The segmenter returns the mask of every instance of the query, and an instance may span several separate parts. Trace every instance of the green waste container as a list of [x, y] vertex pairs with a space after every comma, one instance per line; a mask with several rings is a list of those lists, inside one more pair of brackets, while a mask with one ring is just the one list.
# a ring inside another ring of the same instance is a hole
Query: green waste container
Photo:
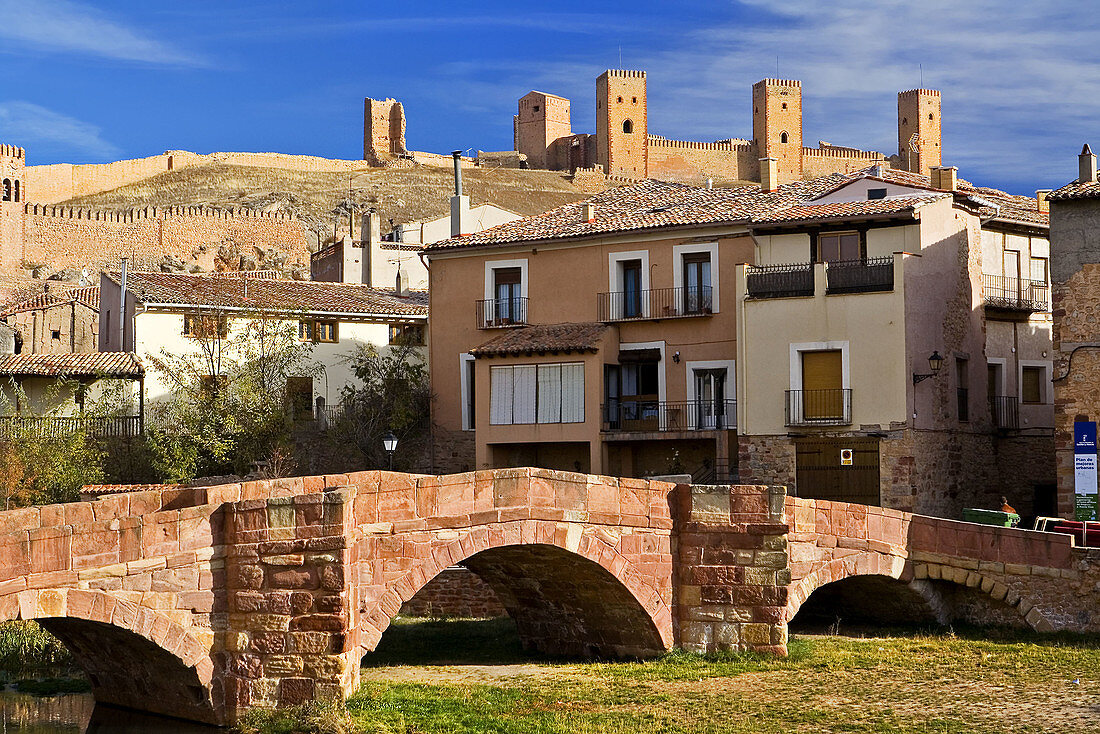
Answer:
[[1013, 527], [1017, 526], [1020, 520], [1020, 516], [1015, 513], [1008, 513], [997, 510], [989, 510], [973, 508], [963, 508], [963, 520], [968, 522], [1003, 527]]

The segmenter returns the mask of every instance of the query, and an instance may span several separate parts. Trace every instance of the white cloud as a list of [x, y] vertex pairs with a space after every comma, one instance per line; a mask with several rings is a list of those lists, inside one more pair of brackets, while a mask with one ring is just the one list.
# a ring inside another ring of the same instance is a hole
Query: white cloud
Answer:
[[[98, 10], [70, 0], [0, 0], [0, 38], [27, 46], [53, 51], [85, 54], [126, 61], [173, 65], [200, 65], [200, 60], [186, 54], [167, 43], [149, 38], [109, 18]], [[5, 44], [9, 52], [14, 50], [9, 44]]]
[[7, 142], [25, 147], [44, 146], [58, 149], [66, 153], [77, 153], [95, 157], [108, 157], [118, 153], [118, 149], [101, 137], [99, 128], [95, 126], [26, 101], [0, 101], [0, 127], [4, 132], [4, 138]]

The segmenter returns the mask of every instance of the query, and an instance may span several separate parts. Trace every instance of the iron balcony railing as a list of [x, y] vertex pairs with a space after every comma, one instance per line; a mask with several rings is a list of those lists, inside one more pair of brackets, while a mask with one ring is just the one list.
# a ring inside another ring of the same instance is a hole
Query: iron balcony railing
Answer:
[[704, 460], [703, 465], [691, 473], [692, 484], [713, 485], [737, 484], [739, 480], [737, 466], [731, 467], [728, 460], [716, 461]]
[[812, 263], [801, 263], [763, 266], [751, 266], [747, 267], [746, 282], [748, 295], [753, 298], [770, 298], [804, 296], [812, 296], [814, 292], [814, 272]]
[[140, 416], [91, 417], [21, 416], [0, 416], [0, 440], [10, 440], [20, 437], [53, 438], [64, 436], [84, 430], [90, 435], [97, 438], [118, 437], [131, 437], [143, 435], [143, 420]]
[[983, 274], [984, 303], [989, 307], [1025, 311], [1044, 311], [1049, 309], [1049, 285], [1044, 281], [1037, 281], [1004, 276]]
[[476, 301], [476, 309], [477, 325], [479, 329], [498, 328], [522, 325], [527, 324], [528, 304], [528, 297], [513, 297], [509, 298], [480, 300]]
[[990, 396], [991, 417], [995, 428], [1003, 430], [1015, 430], [1019, 428], [1019, 421], [1018, 398], [1011, 396]]
[[894, 258], [889, 256], [874, 258], [866, 258], [855, 260], [831, 262], [826, 264], [827, 294], [892, 291], [894, 286]]
[[852, 389], [822, 389], [820, 390], [786, 390], [786, 426], [843, 425], [851, 424]]
[[712, 289], [710, 286], [682, 287], [597, 293], [598, 319], [605, 322], [632, 320], [657, 319], [708, 315], [712, 313]]
[[731, 430], [736, 428], [736, 400], [708, 401], [704, 400], [673, 402], [663, 401], [611, 399], [602, 406], [604, 431], [661, 431]]

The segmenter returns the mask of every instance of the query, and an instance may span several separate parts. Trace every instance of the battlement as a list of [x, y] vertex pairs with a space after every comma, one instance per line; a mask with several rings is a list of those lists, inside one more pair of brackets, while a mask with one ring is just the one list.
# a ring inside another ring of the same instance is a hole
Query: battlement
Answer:
[[923, 89], [912, 89], [904, 91], [898, 93], [899, 98], [904, 97], [924, 95], [939, 97], [941, 93], [939, 90]]
[[810, 157], [856, 158], [871, 160], [875, 160], [884, 159], [883, 154], [875, 151], [864, 151], [852, 148], [836, 147], [817, 148], [807, 147], [803, 147], [803, 155]]
[[752, 85], [754, 88], [762, 86], [774, 86], [801, 87], [801, 81], [797, 80], [770, 78], [766, 78]]
[[732, 139], [717, 141], [710, 143], [704, 142], [672, 140], [659, 135], [648, 135], [648, 142], [651, 147], [658, 147], [716, 151], [742, 151], [747, 152], [753, 150], [755, 146], [751, 141]]
[[607, 70], [603, 73], [609, 77], [632, 78], [646, 78], [646, 71], [630, 70], [625, 70], [619, 69], [617, 70]]
[[180, 206], [164, 208], [152, 207], [144, 207], [125, 210], [111, 210], [39, 204], [24, 204], [24, 214], [35, 216], [127, 223], [148, 219], [162, 219], [188, 217], [204, 217], [218, 219], [252, 219], [259, 218], [281, 220], [296, 220], [293, 215], [280, 212], [263, 212], [241, 208], [229, 209], [189, 206]]
[[11, 145], [0, 145], [0, 156], [7, 157], [11, 157], [25, 160], [25, 151], [23, 148]]

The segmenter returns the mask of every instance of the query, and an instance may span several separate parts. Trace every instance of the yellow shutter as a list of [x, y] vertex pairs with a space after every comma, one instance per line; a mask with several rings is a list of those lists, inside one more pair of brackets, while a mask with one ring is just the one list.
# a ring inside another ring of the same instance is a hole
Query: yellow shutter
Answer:
[[805, 419], [818, 419], [839, 418], [843, 416], [842, 367], [842, 354], [840, 350], [802, 352], [802, 393], [803, 415]]

